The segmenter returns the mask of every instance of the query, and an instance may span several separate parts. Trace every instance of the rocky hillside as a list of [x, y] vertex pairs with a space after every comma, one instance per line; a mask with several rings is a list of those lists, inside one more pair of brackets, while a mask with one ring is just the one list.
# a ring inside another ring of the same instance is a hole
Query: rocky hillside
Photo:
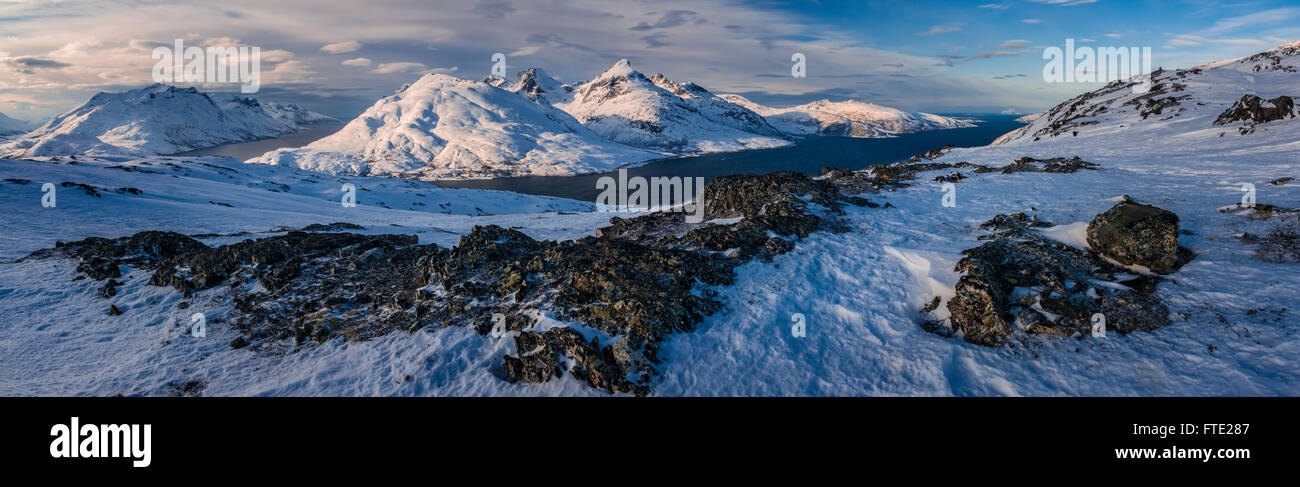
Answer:
[[1300, 130], [1294, 99], [1300, 96], [1300, 42], [1294, 42], [1247, 57], [1214, 62], [1187, 69], [1169, 70], [1159, 69], [1149, 75], [1132, 80], [1111, 82], [1104, 87], [1075, 97], [1050, 109], [1027, 125], [998, 139], [993, 145], [1009, 144], [1013, 145], [1064, 137], [1089, 137], [1122, 131], [1129, 136], [1158, 139], [1174, 134], [1185, 140], [1202, 140], [1220, 137], [1292, 137]]

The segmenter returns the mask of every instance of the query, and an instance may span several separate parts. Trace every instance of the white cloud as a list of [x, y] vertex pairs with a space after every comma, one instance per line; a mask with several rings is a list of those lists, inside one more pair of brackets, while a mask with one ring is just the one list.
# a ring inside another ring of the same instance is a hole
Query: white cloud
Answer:
[[348, 41], [333, 43], [322, 46], [320, 50], [328, 53], [337, 54], [353, 52], [358, 50], [363, 46], [360, 42], [353, 40]]
[[372, 62], [369, 58], [361, 57], [359, 58], [349, 59], [341, 62], [341, 64], [346, 66], [363, 67], [367, 67], [372, 65]]
[[935, 25], [926, 31], [918, 33], [918, 35], [925, 36], [930, 36], [944, 33], [953, 32], [961, 30], [960, 24], [945, 24], [943, 25]]
[[400, 72], [421, 72], [429, 69], [425, 64], [417, 62], [395, 62], [391, 63], [382, 63], [370, 72], [378, 74], [390, 74]]
[[1117, 39], [1122, 37], [1122, 35], [1118, 33], [1112, 33], [1114, 32], [1110, 33], [1104, 34], [1105, 37], [1113, 38]]
[[1029, 0], [1036, 3], [1063, 6], [1074, 6], [1095, 3], [1099, 0]]
[[1008, 40], [995, 47], [1000, 48], [1017, 49], [1026, 47], [1030, 45], [1030, 41], [1026, 40]]
[[507, 54], [507, 56], [527, 56], [532, 55], [537, 53], [541, 50], [542, 46], [527, 46], [514, 51]]
[[1042, 20], [1041, 19], [1033, 18], [1025, 18], [1020, 20], [1022, 21], [1020, 22], [1027, 24], [1038, 24], [1042, 22]]

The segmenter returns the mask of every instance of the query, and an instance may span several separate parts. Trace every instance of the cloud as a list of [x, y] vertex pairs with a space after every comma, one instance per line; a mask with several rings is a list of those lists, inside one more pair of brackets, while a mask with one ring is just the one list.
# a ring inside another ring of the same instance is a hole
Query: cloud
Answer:
[[1179, 34], [1168, 40], [1163, 48], [1170, 49], [1184, 47], [1192, 47], [1201, 46], [1205, 44], [1215, 44], [1239, 46], [1264, 46], [1270, 43], [1260, 39], [1240, 38], [1224, 38], [1214, 39], [1191, 34]]
[[646, 44], [646, 48], [657, 48], [672, 45], [665, 41], [667, 34], [661, 32], [642, 37]]
[[1300, 16], [1300, 7], [1286, 7], [1262, 11], [1250, 14], [1219, 20], [1204, 32], [1208, 35], [1218, 35], [1244, 27], [1255, 27], [1266, 24], [1290, 21]]
[[999, 112], [999, 113], [1003, 115], [1019, 115], [1022, 113], [1020, 112], [1014, 108], [1009, 108]]
[[4, 64], [10, 66], [14, 71], [26, 74], [33, 74], [37, 70], [60, 70], [72, 65], [44, 57], [32, 56], [19, 56], [17, 57], [6, 57], [0, 58], [0, 64]]
[[981, 59], [986, 59], [998, 57], [1005, 57], [1018, 56], [1031, 51], [1029, 48], [1024, 50], [1008, 51], [986, 51], [980, 52], [967, 58], [966, 61]]
[[1106, 37], [1118, 39], [1124, 37], [1120, 34], [1111, 32], [1113, 33], [1109, 33], [1103, 35]]
[[508, 14], [518, 11], [509, 1], [501, 0], [480, 0], [470, 11], [489, 19], [502, 19]]
[[1007, 9], [1008, 5], [1004, 4], [992, 3], [984, 4], [978, 6], [978, 8], [985, 9], [991, 9], [998, 10]]
[[1042, 22], [1042, 20], [1037, 18], [1023, 18], [1020, 22], [1027, 24], [1038, 24]]
[[1026, 47], [1030, 45], [1030, 41], [1026, 40], [1007, 40], [1000, 44], [995, 47], [1000, 48], [1017, 49]]
[[382, 63], [370, 72], [380, 74], [389, 74], [401, 72], [418, 72], [425, 71], [429, 69], [425, 64], [417, 62], [395, 62], [391, 63]]
[[368, 67], [372, 65], [372, 62], [369, 58], [361, 57], [359, 58], [349, 59], [341, 62], [341, 64], [346, 66], [363, 67]]
[[535, 54], [539, 52], [542, 48], [542, 46], [526, 46], [509, 53], [506, 55], [511, 57], [516, 56], [527, 56]]
[[328, 53], [337, 54], [353, 52], [358, 50], [363, 46], [360, 42], [353, 40], [348, 41], [333, 43], [322, 46], [320, 50]]
[[668, 28], [680, 26], [688, 23], [703, 24], [706, 20], [698, 16], [697, 12], [689, 10], [671, 10], [661, 15], [653, 24], [642, 21], [628, 30], [637, 31], [647, 31], [659, 28]]
[[1011, 74], [995, 76], [991, 79], [1000, 80], [1018, 78], [1026, 78], [1028, 75], [1021, 73]]
[[921, 36], [930, 36], [944, 33], [960, 31], [962, 27], [958, 24], [946, 24], [942, 25], [936, 25], [925, 31], [917, 34]]
[[1042, 4], [1062, 6], [1074, 6], [1095, 3], [1099, 0], [1029, 0], [1033, 2]]

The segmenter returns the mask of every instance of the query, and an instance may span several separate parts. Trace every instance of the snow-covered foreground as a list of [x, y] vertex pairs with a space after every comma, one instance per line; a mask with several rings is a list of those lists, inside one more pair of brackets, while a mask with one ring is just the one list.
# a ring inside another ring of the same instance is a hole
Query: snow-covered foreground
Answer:
[[[1030, 146], [957, 149], [937, 161], [1003, 165], [1016, 158], [1079, 155], [1103, 168], [1071, 174], [977, 174], [957, 185], [957, 207], [943, 208], [939, 183], [926, 182], [881, 196], [897, 209], [849, 208], [850, 233], [817, 233], [772, 262], [742, 265], [735, 286], [719, 289], [727, 308], [706, 319], [696, 332], [676, 335], [666, 342], [663, 375], [652, 384], [658, 395], [1300, 395], [1296, 309], [1300, 277], [1296, 265], [1259, 263], [1233, 235], [1268, 224], [1217, 210], [1239, 201], [1242, 181], [1259, 186], [1259, 202], [1291, 206], [1300, 198], [1298, 185], [1270, 186], [1263, 182], [1295, 174], [1296, 150], [1285, 143], [1249, 147], [1250, 163], [1243, 163], [1243, 150], [1187, 150], [1176, 138], [1160, 143], [1093, 137], [1085, 144], [1063, 138]], [[132, 269], [114, 299], [100, 298], [98, 282], [74, 281], [76, 261], [51, 258], [0, 265], [0, 395], [168, 394], [192, 380], [203, 381], [206, 395], [551, 395], [602, 394], [568, 377], [541, 385], [510, 384], [501, 378], [501, 355], [514, 352], [512, 340], [477, 335], [470, 327], [451, 326], [394, 334], [368, 342], [333, 341], [270, 354], [227, 346], [236, 334], [221, 323], [230, 306], [213, 293], [200, 293], [184, 311], [176, 306], [183, 298], [171, 288], [146, 286], [150, 272]], [[215, 158], [173, 161], [180, 171], [153, 157], [145, 167], [163, 175], [107, 169], [114, 161], [83, 161], [75, 165], [19, 161], [0, 163], [0, 178], [30, 178], [28, 186], [0, 181], [0, 203], [10, 224], [0, 254], [10, 259], [61, 240], [166, 229], [195, 233], [230, 233], [345, 220], [367, 226], [366, 232], [415, 233], [422, 241], [450, 245], [477, 223], [513, 226], [536, 238], [577, 238], [604, 224], [609, 215], [586, 211], [564, 214], [543, 210], [590, 210], [582, 203], [471, 190], [440, 190], [416, 182], [363, 178], [335, 178]], [[1169, 305], [1175, 323], [1154, 332], [1083, 339], [1034, 337], [1005, 348], [984, 347], [923, 332], [918, 309], [934, 295], [947, 295], [959, 276], [951, 270], [963, 250], [977, 245], [978, 224], [999, 213], [1031, 211], [1061, 227], [1048, 233], [1077, 244], [1079, 224], [1110, 207], [1123, 194], [1179, 213], [1186, 231], [1182, 243], [1200, 255], [1159, 287], [1159, 295]], [[136, 187], [144, 193], [135, 197], [101, 189], [99, 198], [60, 186], [57, 210], [38, 206], [42, 180], [84, 182], [101, 188]], [[341, 208], [335, 197], [343, 179], [362, 187], [357, 208]], [[208, 336], [199, 339], [188, 335], [189, 315], [198, 309], [208, 315]], [[791, 314], [806, 315], [808, 337], [791, 337]], [[434, 213], [435, 202], [450, 203], [450, 213], [509, 213], [489, 217]], [[120, 317], [105, 314], [110, 302], [124, 311]], [[269, 191], [276, 183], [290, 184], [290, 193]], [[204, 242], [223, 243], [246, 237], [214, 237]], [[233, 209], [206, 201], [231, 202]]]
[[[959, 149], [939, 160], [1001, 165], [1024, 155], [1043, 157], [1080, 154], [1103, 169], [1069, 174], [1024, 173], [975, 175], [957, 185], [957, 207], [943, 208], [939, 182], [925, 183], [888, 195], [897, 210], [850, 209], [855, 231], [840, 235], [817, 234], [771, 264], [747, 263], [736, 286], [728, 291], [730, 310], [707, 319], [696, 333], [674, 338], [666, 348], [670, 358], [657, 394], [725, 395], [1300, 395], [1300, 320], [1296, 316], [1300, 293], [1300, 265], [1263, 263], [1250, 258], [1251, 247], [1232, 237], [1247, 229], [1258, 233], [1261, 223], [1218, 209], [1241, 201], [1240, 182], [1260, 185], [1259, 203], [1291, 204], [1300, 199], [1300, 185], [1269, 186], [1262, 183], [1297, 172], [1294, 149], [1255, 153], [1250, 164], [1242, 164], [1240, 155], [1191, 152], [1168, 156], [1138, 156], [1129, 149], [1050, 144], [1026, 148]], [[963, 250], [977, 246], [978, 225], [999, 213], [1032, 212], [1060, 227], [1046, 233], [1067, 243], [1082, 245], [1081, 228], [1123, 194], [1179, 213], [1186, 231], [1181, 243], [1200, 255], [1159, 287], [1159, 295], [1170, 307], [1174, 323], [1155, 332], [1082, 339], [1035, 337], [1009, 348], [990, 348], [929, 334], [918, 327], [919, 309], [934, 295], [950, 296], [959, 275], [952, 270]], [[807, 338], [793, 338], [789, 332], [794, 312], [807, 316]]]

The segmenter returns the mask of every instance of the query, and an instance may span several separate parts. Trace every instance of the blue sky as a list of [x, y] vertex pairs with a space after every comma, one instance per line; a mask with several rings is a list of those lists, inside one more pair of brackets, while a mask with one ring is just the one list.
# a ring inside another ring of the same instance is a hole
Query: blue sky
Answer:
[[[506, 53], [509, 73], [536, 65], [567, 82], [589, 79], [622, 57], [631, 59], [636, 69], [698, 83], [718, 93], [738, 93], [772, 105], [855, 98], [905, 109], [938, 112], [1035, 112], [1097, 86], [1084, 83], [1047, 83], [1042, 80], [1043, 49], [1075, 38], [1081, 46], [1152, 47], [1153, 66], [1180, 67], [1247, 55], [1300, 38], [1300, 4], [1277, 1], [978, 0], [974, 1], [800, 1], [482, 0], [456, 1], [374, 0], [358, 2], [236, 0], [221, 2], [164, 2], [129, 0], [48, 2], [0, 0], [0, 113], [37, 122], [78, 105], [98, 91], [120, 91], [151, 83], [152, 49], [179, 39], [196, 46], [258, 46], [262, 51], [262, 99], [291, 102], [340, 117], [350, 117], [423, 73], [440, 72], [477, 80], [490, 72], [492, 53]], [[790, 56], [797, 51], [807, 55], [807, 78], [790, 77]], [[212, 91], [238, 91], [238, 85], [201, 85]]]

